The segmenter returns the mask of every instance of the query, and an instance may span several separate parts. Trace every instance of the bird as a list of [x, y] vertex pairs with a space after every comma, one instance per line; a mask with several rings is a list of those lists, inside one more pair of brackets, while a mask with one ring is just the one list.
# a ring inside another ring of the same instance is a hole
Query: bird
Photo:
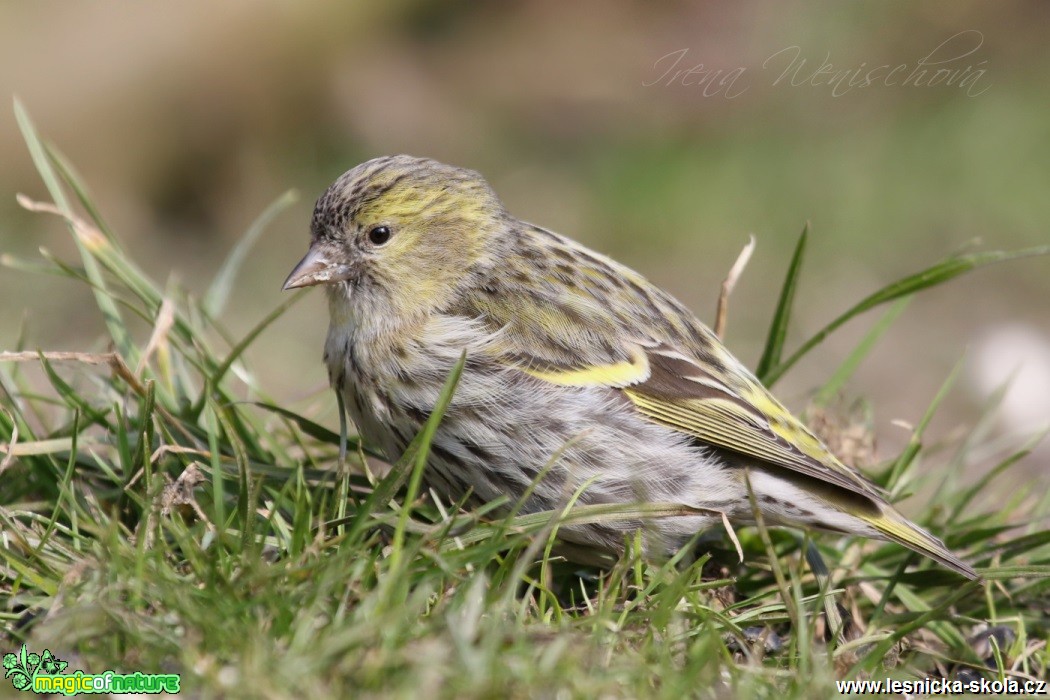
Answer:
[[633, 532], [641, 531], [645, 552], [669, 556], [699, 534], [730, 523], [753, 524], [756, 507], [766, 525], [820, 530], [899, 543], [972, 580], [979, 574], [935, 537], [902, 515], [873, 483], [838, 459], [800, 420], [793, 416], [690, 310], [639, 273], [560, 234], [513, 217], [480, 173], [426, 158], [396, 155], [371, 159], [345, 172], [318, 198], [312, 215], [310, 249], [285, 280], [284, 290], [320, 285], [326, 292], [330, 322], [323, 353], [329, 379], [364, 442], [392, 461], [399, 457], [432, 414], [451, 371], [462, 361], [462, 374], [432, 440], [423, 480], [432, 491], [455, 502], [519, 501], [523, 513], [562, 509], [570, 496], [580, 505], [675, 504], [687, 509], [686, 515], [566, 525], [557, 536], [573, 548], [602, 555], [617, 555]]

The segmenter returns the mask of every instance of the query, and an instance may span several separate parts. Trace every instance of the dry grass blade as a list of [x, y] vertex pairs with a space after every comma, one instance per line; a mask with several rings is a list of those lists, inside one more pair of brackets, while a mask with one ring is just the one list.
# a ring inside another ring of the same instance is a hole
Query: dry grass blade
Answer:
[[55, 205], [30, 199], [27, 195], [19, 193], [15, 197], [19, 205], [28, 211], [36, 213], [46, 213], [58, 216], [64, 219], [73, 230], [78, 239], [89, 249], [95, 249], [109, 244], [104, 234], [95, 227], [88, 224], [78, 217], [66, 214]]
[[135, 375], [141, 374], [153, 353], [160, 347], [166, 343], [168, 334], [175, 320], [175, 311], [173, 302], [169, 297], [165, 297], [161, 304], [154, 327], [148, 342], [136, 367]]
[[[139, 396], [144, 398], [148, 395], [148, 390], [119, 354], [114, 352], [104, 353], [93, 353], [54, 351], [41, 352], [27, 351], [18, 352], [0, 351], [0, 362], [23, 362], [38, 361], [42, 359], [52, 362], [72, 362], [91, 365], [109, 365], [115, 376], [123, 381]], [[164, 407], [158, 404], [154, 409], [160, 414], [171, 424], [182, 431], [181, 422], [176, 420]]]
[[752, 255], [756, 244], [756, 239], [752, 234], [731, 268], [722, 284], [718, 300], [714, 331], [719, 338], [723, 339], [727, 322], [728, 310], [728, 300], [738, 280], [742, 274]]
[[0, 462], [0, 476], [13, 464], [19, 435], [17, 423], [6, 409], [1, 409], [10, 419], [12, 433], [9, 442], [5, 445], [0, 445], [0, 450], [5, 450], [5, 457]]
[[13, 352], [3, 351], [0, 354], [0, 362], [22, 362], [37, 361], [42, 358], [50, 362], [73, 362], [91, 365], [109, 365], [117, 376], [124, 380], [136, 393], [142, 396], [146, 396], [146, 389], [127, 365], [118, 353], [92, 353], [57, 351], [38, 352], [32, 351]]

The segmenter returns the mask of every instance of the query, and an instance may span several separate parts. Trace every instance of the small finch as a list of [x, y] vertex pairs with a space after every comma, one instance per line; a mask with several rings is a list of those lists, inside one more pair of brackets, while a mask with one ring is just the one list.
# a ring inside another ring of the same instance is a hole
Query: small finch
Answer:
[[696, 515], [564, 527], [558, 535], [576, 547], [606, 553], [621, 552], [626, 534], [641, 527], [647, 551], [674, 552], [699, 531], [731, 522], [754, 523], [750, 493], [767, 524], [813, 528], [898, 542], [973, 580], [978, 574], [934, 537], [905, 518], [858, 472], [840, 462], [800, 421], [793, 417], [687, 308], [634, 271], [563, 236], [512, 217], [479, 173], [405, 155], [372, 159], [344, 173], [318, 200], [312, 217], [310, 250], [285, 281], [284, 289], [324, 284], [331, 320], [324, 353], [330, 379], [364, 440], [393, 461], [403, 452], [433, 410], [448, 375], [465, 351], [466, 361], [457, 389], [434, 437], [424, 478], [431, 488], [454, 501], [470, 493], [475, 500], [519, 499], [533, 487], [523, 506], [528, 513], [558, 508], [575, 492], [581, 504], [672, 503], [695, 509]]

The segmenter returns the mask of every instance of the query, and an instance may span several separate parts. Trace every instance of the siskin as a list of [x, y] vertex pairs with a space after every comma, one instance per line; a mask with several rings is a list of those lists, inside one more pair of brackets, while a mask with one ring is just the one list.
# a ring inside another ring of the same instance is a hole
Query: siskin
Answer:
[[[432, 410], [449, 373], [465, 351], [466, 361], [457, 390], [432, 442], [425, 480], [430, 487], [454, 501], [468, 494], [480, 502], [508, 496], [513, 503], [534, 486], [524, 506], [528, 512], [556, 509], [574, 492], [582, 504], [677, 503], [696, 509], [696, 515], [655, 519], [643, 529], [646, 551], [671, 553], [699, 531], [730, 521], [754, 522], [748, 483], [765, 522], [896, 541], [973, 580], [978, 574], [934, 537], [897, 512], [870, 482], [835, 458], [809, 430], [790, 414], [687, 308], [632, 270], [565, 237], [512, 217], [480, 174], [430, 160], [401, 155], [370, 160], [344, 173], [318, 200], [312, 217], [310, 250], [285, 281], [284, 289], [324, 284], [331, 318], [323, 357], [331, 380], [364, 440], [393, 460], [402, 453]], [[626, 532], [640, 528], [638, 521], [571, 526], [558, 534], [576, 548], [612, 554], [622, 549]]]

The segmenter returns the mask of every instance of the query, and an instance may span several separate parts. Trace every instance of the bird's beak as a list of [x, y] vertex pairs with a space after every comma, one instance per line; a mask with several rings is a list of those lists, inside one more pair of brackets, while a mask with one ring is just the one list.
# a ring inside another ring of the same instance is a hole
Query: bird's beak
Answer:
[[348, 279], [351, 272], [350, 267], [343, 263], [332, 260], [330, 252], [315, 244], [289, 274], [284, 283], [283, 290], [287, 290], [304, 287], [341, 281]]

